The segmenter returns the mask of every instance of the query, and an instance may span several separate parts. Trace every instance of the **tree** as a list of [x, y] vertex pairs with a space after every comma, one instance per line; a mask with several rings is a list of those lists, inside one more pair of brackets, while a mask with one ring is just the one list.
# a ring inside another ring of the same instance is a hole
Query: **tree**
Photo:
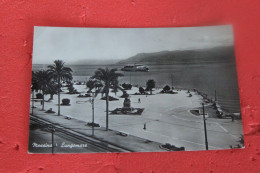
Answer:
[[36, 74], [33, 70], [32, 73], [32, 80], [31, 87], [31, 91], [37, 91], [39, 88], [37, 84]]
[[36, 77], [36, 75], [34, 71], [32, 71], [32, 78], [31, 89], [32, 97], [31, 95], [32, 105], [31, 106], [32, 110], [32, 114], [33, 116], [34, 103], [34, 99], [33, 101], [34, 97], [34, 92], [39, 90], [39, 88], [37, 84]]
[[145, 94], [145, 92], [144, 88], [140, 87], [139, 86], [139, 91], [141, 94]]
[[129, 84], [123, 83], [122, 86], [125, 90], [131, 90], [132, 86], [133, 85]]
[[96, 79], [103, 82], [104, 92], [105, 90], [106, 102], [106, 130], [108, 130], [108, 126], [109, 122], [108, 118], [109, 100], [109, 88], [115, 87], [114, 86], [115, 84], [119, 77], [124, 75], [120, 73], [116, 73], [117, 69], [111, 69], [105, 68], [107, 69], [99, 68], [99, 69], [95, 71], [95, 73], [92, 77], [92, 79]]
[[94, 80], [91, 80], [91, 79], [87, 81], [86, 86], [88, 88], [89, 88], [88, 92], [90, 92], [94, 87]]
[[63, 66], [66, 63], [61, 60], [55, 60], [53, 65], [49, 65], [48, 67], [48, 71], [53, 79], [58, 83], [58, 115], [60, 115], [60, 94], [61, 82], [64, 81], [68, 82], [72, 80], [72, 72], [71, 68]]
[[103, 87], [103, 85], [99, 80], [90, 78], [86, 84], [86, 85], [89, 89], [88, 91], [89, 93], [92, 89], [96, 88], [94, 89], [98, 90]]
[[79, 93], [74, 87], [72, 82], [68, 82], [67, 88], [69, 92], [67, 93], [70, 94], [79, 94]]
[[115, 97], [118, 91], [118, 87], [119, 83], [118, 80], [114, 80], [112, 83], [112, 87], [113, 91], [111, 91], [115, 93]]
[[49, 102], [50, 100], [54, 100], [53, 99], [54, 94], [57, 94], [58, 90], [58, 86], [54, 81], [50, 81], [50, 87], [47, 89], [46, 94], [50, 94]]
[[153, 79], [149, 79], [146, 83], [146, 90], [150, 91], [150, 94], [152, 94], [152, 89], [155, 88], [155, 81]]
[[[31, 90], [32, 94], [34, 94], [34, 91], [38, 91], [39, 90], [39, 86], [38, 86], [36, 73], [33, 71], [32, 72], [32, 77]], [[32, 98], [34, 97], [33, 95]]]
[[168, 92], [169, 92], [171, 88], [170, 89], [169, 85], [166, 85], [163, 89], [163, 91], [167, 93]]
[[45, 70], [41, 70], [41, 71], [36, 72], [33, 80], [33, 84], [34, 82], [36, 87], [37, 85], [37, 89], [41, 90], [42, 92], [43, 97], [42, 98], [42, 110], [44, 110], [44, 96], [47, 92], [51, 86], [51, 84], [50, 84], [52, 79], [50, 74], [49, 72]]

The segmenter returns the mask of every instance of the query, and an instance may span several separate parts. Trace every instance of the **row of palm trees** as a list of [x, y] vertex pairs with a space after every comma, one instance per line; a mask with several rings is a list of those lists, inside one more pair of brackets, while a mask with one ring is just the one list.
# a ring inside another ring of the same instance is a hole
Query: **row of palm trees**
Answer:
[[[60, 98], [61, 84], [62, 82], [66, 82], [68, 83], [72, 81], [72, 72], [71, 68], [67, 67], [64, 66], [64, 62], [60, 60], [55, 60], [53, 65], [49, 65], [47, 70], [42, 70], [37, 72], [33, 72], [32, 75], [32, 85], [31, 89], [33, 95], [35, 90], [36, 91], [40, 90], [41, 91], [43, 96], [42, 101], [42, 110], [44, 110], [44, 95], [47, 94], [51, 94], [53, 97], [53, 94], [58, 94], [58, 115], [60, 115]], [[108, 116], [109, 110], [109, 90], [110, 88], [115, 90], [115, 89], [119, 88], [118, 83], [118, 78], [124, 75], [120, 73], [116, 73], [117, 69], [112, 69], [104, 68], [106, 69], [99, 68], [99, 69], [95, 71], [94, 75], [90, 78], [92, 79], [90, 80], [97, 81], [93, 83], [93, 88], [97, 88], [99, 89], [94, 92], [105, 91], [106, 103], [106, 130], [108, 130], [109, 120]]]
[[72, 72], [71, 68], [67, 67], [64, 66], [64, 62], [60, 60], [55, 60], [53, 65], [49, 65], [47, 70], [41, 70], [36, 72], [32, 72], [32, 84], [31, 88], [32, 92], [40, 90], [42, 93], [42, 110], [44, 110], [44, 95], [47, 94], [51, 94], [52, 97], [54, 94], [58, 94], [58, 115], [60, 115], [60, 99], [61, 83], [65, 81], [69, 83], [72, 79]]

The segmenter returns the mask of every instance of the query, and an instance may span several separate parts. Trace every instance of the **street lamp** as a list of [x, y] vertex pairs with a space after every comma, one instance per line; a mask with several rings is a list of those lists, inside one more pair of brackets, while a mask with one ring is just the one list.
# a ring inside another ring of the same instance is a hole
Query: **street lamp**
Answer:
[[94, 136], [94, 97], [96, 92], [94, 93], [92, 93], [92, 97], [91, 101], [92, 107], [92, 136]]
[[206, 122], [205, 114], [204, 103], [202, 103], [203, 109], [203, 115], [204, 127], [205, 141], [206, 150], [208, 150], [208, 142], [207, 135]]
[[53, 125], [52, 125], [51, 129], [52, 135], [52, 155], [54, 152], [54, 135], [55, 129]]
[[92, 130], [92, 136], [94, 136], [94, 124], [95, 126], [94, 119], [94, 100], [96, 96], [96, 93], [99, 93], [96, 91], [94, 92], [92, 92], [92, 98], [87, 101], [76, 101], [76, 103], [83, 103], [90, 102], [92, 106], [92, 124], [91, 122]]

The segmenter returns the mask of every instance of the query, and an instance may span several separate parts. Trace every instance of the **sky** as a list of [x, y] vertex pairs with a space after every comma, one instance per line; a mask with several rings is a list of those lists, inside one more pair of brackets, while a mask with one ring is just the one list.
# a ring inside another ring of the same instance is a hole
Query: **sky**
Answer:
[[140, 53], [149, 53], [163, 51], [201, 49], [222, 46], [228, 46], [233, 45], [233, 30], [231, 25], [225, 25], [221, 26], [200, 27], [156, 28], [83, 28], [61, 27], [42, 27], [34, 26], [33, 64], [51, 64], [54, 60], [59, 59], [64, 61], [68, 64], [76, 64], [83, 60], [97, 61], [116, 60], [121, 60], [126, 59]]

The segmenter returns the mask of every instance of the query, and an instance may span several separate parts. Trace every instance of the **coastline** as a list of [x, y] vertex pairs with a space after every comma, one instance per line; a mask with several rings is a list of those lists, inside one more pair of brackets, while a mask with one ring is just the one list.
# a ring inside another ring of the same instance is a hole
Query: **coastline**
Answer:
[[[187, 65], [188, 64], [176, 65], [172, 64], [162, 65], [150, 65], [150, 72], [129, 72], [117, 71], [124, 74], [124, 76], [119, 78], [119, 83], [130, 83], [134, 85], [145, 85], [145, 82], [149, 79], [154, 79], [156, 82], [158, 87], [163, 87], [168, 84], [177, 88], [184, 88], [188, 89], [197, 88], [199, 91], [208, 95], [208, 97], [214, 99], [214, 90], [217, 90], [217, 97], [219, 105], [221, 106], [223, 110], [234, 113], [241, 112], [239, 97], [238, 93], [237, 80], [234, 64], [222, 63], [212, 63], [207, 65], [203, 64]], [[94, 73], [97, 68], [106, 68], [108, 65], [79, 65], [81, 66], [67, 65], [73, 69], [73, 81], [87, 81]], [[47, 68], [47, 65], [33, 65], [33, 70], [37, 70]], [[119, 69], [123, 68], [123, 64], [115, 64], [111, 66]]]

